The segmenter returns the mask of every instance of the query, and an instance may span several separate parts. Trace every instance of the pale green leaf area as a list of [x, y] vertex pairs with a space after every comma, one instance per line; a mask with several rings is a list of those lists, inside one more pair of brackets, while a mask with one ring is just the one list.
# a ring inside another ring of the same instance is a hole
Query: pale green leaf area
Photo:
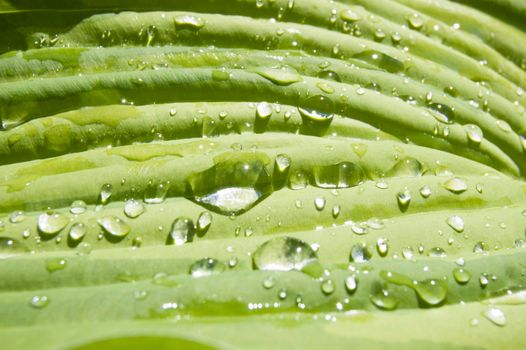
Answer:
[[0, 348], [8, 350], [181, 349], [519, 349], [526, 348], [526, 76], [526, 6], [523, 0], [74, 0], [0, 0]]

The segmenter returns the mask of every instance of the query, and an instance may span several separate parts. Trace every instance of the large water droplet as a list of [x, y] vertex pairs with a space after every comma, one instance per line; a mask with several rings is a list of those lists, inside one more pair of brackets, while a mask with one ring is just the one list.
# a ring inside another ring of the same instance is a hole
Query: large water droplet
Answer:
[[365, 174], [363, 170], [359, 165], [349, 162], [342, 162], [337, 164], [324, 166], [313, 166], [313, 181], [312, 185], [322, 188], [346, 188], [358, 185], [365, 180]]
[[61, 214], [55, 213], [43, 213], [38, 218], [38, 228], [41, 235], [46, 237], [55, 235], [56, 234], [66, 227], [70, 220], [65, 216]]
[[129, 200], [125, 203], [124, 210], [124, 214], [130, 218], [136, 218], [145, 212], [145, 206], [140, 202], [136, 200]]
[[209, 211], [205, 211], [201, 213], [200, 214], [197, 220], [197, 227], [196, 227], [198, 235], [202, 236], [203, 235], [207, 232], [211, 225], [212, 221], [212, 215]]
[[360, 263], [364, 263], [370, 260], [372, 256], [372, 254], [368, 247], [365, 243], [357, 243], [351, 248], [350, 259], [351, 262]]
[[193, 263], [189, 268], [189, 272], [192, 277], [202, 277], [219, 274], [226, 270], [226, 265], [220, 261], [216, 259], [212, 258], [203, 258]]
[[201, 172], [193, 174], [187, 178], [189, 190], [196, 202], [214, 211], [225, 215], [238, 214], [248, 210], [273, 191], [272, 180], [265, 167], [271, 160], [264, 153], [255, 153], [236, 152], [234, 153], [227, 153], [215, 158], [215, 165]]
[[397, 195], [397, 200], [399, 209], [403, 212], [405, 212], [408, 208], [410, 204], [412, 198], [411, 194], [409, 190], [405, 190], [404, 192], [399, 192]]
[[449, 191], [453, 193], [458, 194], [465, 192], [468, 188], [468, 187], [465, 181], [459, 178], [456, 178], [456, 177], [449, 180], [444, 183], [444, 187]]
[[104, 230], [108, 235], [108, 238], [113, 239], [121, 239], [128, 235], [131, 230], [129, 226], [123, 221], [115, 216], [110, 215], [101, 218], [97, 220], [98, 223]]
[[464, 225], [465, 227], [464, 221], [461, 217], [457, 215], [452, 215], [454, 216], [451, 216], [446, 219], [446, 223], [457, 232], [460, 233], [464, 231]]
[[340, 13], [340, 18], [345, 21], [351, 22], [355, 22], [361, 20], [362, 18], [359, 14], [355, 12], [351, 9], [345, 9], [347, 10], [342, 10]]
[[20, 223], [24, 221], [26, 218], [25, 213], [22, 211], [16, 211], [12, 213], [11, 213], [9, 217], [9, 221], [14, 224]]
[[288, 271], [292, 270], [303, 271], [308, 268], [312, 270], [312, 265], [319, 266], [319, 262], [316, 254], [309, 244], [296, 238], [290, 237], [276, 237], [265, 242], [257, 248], [253, 255], [253, 262], [254, 268], [261, 270], [284, 271]]
[[172, 225], [171, 230], [168, 236], [167, 243], [168, 244], [182, 245], [183, 244], [192, 241], [196, 230], [195, 226], [193, 222], [190, 218], [184, 217], [179, 218], [175, 219]]
[[289, 67], [279, 67], [275, 68], [267, 67], [257, 67], [254, 72], [265, 78], [278, 85], [282, 85], [286, 86], [298, 82], [303, 81], [303, 78], [296, 71]]
[[69, 238], [74, 242], [78, 242], [84, 238], [87, 232], [87, 230], [86, 226], [82, 223], [76, 223], [71, 226], [69, 233]]
[[387, 176], [392, 177], [412, 177], [421, 176], [423, 172], [423, 165], [417, 159], [408, 157], [400, 159], [387, 173]]
[[446, 281], [439, 279], [428, 279], [421, 281], [415, 281], [404, 275], [394, 272], [380, 271], [380, 276], [387, 281], [394, 284], [406, 286], [414, 290], [421, 301], [430, 306], [436, 306], [443, 302], [447, 296], [448, 290], [448, 286]]
[[290, 174], [288, 183], [288, 187], [293, 190], [300, 190], [306, 188], [308, 183], [308, 178], [306, 174], [301, 171], [297, 171]]
[[177, 29], [183, 29], [198, 30], [205, 26], [205, 22], [202, 18], [194, 16], [188, 15], [181, 15], [174, 18], [174, 23]]
[[272, 115], [273, 111], [272, 107], [269, 103], [265, 102], [262, 102], [258, 104], [256, 108], [256, 117], [260, 119], [267, 119]]
[[150, 180], [144, 192], [144, 202], [150, 204], [159, 204], [164, 202], [170, 188], [170, 181], [161, 181], [157, 182]]
[[507, 324], [507, 320], [505, 315], [502, 310], [493, 306], [489, 306], [482, 314], [483, 316], [496, 325], [502, 327], [506, 325]]
[[455, 114], [454, 110], [450, 107], [444, 104], [434, 103], [428, 104], [428, 106], [433, 117], [440, 122], [448, 124], [452, 124], [455, 120]]

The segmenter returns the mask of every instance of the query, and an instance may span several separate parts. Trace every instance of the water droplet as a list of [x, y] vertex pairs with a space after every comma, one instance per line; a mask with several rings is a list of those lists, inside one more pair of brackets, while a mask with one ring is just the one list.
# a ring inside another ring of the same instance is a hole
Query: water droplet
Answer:
[[37, 309], [41, 309], [46, 307], [49, 303], [50, 301], [48, 297], [46, 296], [33, 296], [30, 301], [30, 305], [35, 308]]
[[453, 271], [453, 276], [457, 283], [462, 284], [466, 284], [471, 278], [471, 274], [466, 270], [462, 268], [455, 268]]
[[169, 115], [173, 117], [174, 116], [177, 114], [177, 109], [175, 108], [171, 108], [169, 112]]
[[190, 218], [184, 217], [180, 217], [175, 219], [173, 223], [167, 240], [167, 244], [183, 245], [185, 243], [192, 241], [196, 230], [195, 226], [193, 222]]
[[339, 215], [341, 211], [341, 207], [338, 205], [337, 205], [332, 208], [332, 217], [336, 219]]
[[412, 247], [408, 246], [402, 249], [402, 254], [403, 258], [409, 260], [413, 259], [414, 255], [414, 251]]
[[70, 207], [70, 212], [75, 215], [79, 215], [82, 214], [87, 211], [87, 206], [85, 202], [81, 200], [77, 200], [73, 202]]
[[290, 237], [277, 237], [267, 241], [258, 247], [252, 256], [254, 267], [259, 270], [284, 271], [288, 271], [292, 270], [303, 271], [307, 268], [314, 267], [308, 265], [319, 265], [318, 259], [314, 251], [309, 244], [301, 240]]
[[266, 289], [270, 289], [274, 287], [275, 285], [275, 279], [271, 276], [269, 276], [263, 280], [263, 287]]
[[483, 132], [481, 128], [476, 125], [472, 124], [466, 124], [465, 126], [464, 124], [464, 129], [469, 140], [477, 144], [481, 143], [483, 138]]
[[380, 291], [370, 295], [369, 297], [372, 303], [379, 308], [383, 310], [393, 310], [397, 307], [399, 302], [397, 298], [393, 296], [390, 292], [384, 289]]
[[55, 213], [43, 213], [38, 218], [38, 225], [39, 233], [44, 236], [51, 236], [56, 234], [65, 228], [69, 222], [69, 219], [65, 216], [61, 214]]
[[479, 283], [482, 288], [485, 288], [489, 283], [489, 279], [487, 274], [486, 273], [482, 273], [479, 277]]
[[446, 299], [448, 291], [448, 286], [446, 281], [439, 279], [428, 279], [423, 281], [413, 282], [414, 289], [421, 300], [427, 304], [433, 306], [439, 305], [441, 303]]
[[104, 184], [101, 188], [99, 196], [99, 202], [102, 204], [107, 204], [109, 200], [112, 195], [112, 190], [113, 188], [111, 184]]
[[482, 314], [483, 316], [496, 325], [502, 327], [506, 325], [507, 324], [507, 320], [502, 310], [497, 308], [493, 306], [489, 306]]
[[297, 172], [294, 172], [289, 176], [288, 187], [293, 190], [300, 190], [306, 188], [308, 183], [308, 178], [306, 174], [304, 172], [300, 171], [295, 171]]
[[87, 230], [86, 226], [82, 223], [76, 223], [71, 226], [69, 233], [69, 237], [73, 242], [77, 242], [81, 240], [86, 236]]
[[340, 13], [340, 18], [345, 21], [351, 22], [355, 22], [361, 20], [362, 18], [359, 14], [350, 9], [345, 9], [347, 10], [342, 10]]
[[313, 166], [313, 181], [312, 185], [322, 188], [347, 188], [359, 185], [361, 183], [365, 180], [365, 174], [362, 168], [357, 164], [349, 162], [342, 162], [337, 164], [324, 166]]
[[387, 172], [387, 176], [392, 177], [412, 177], [421, 176], [423, 172], [423, 166], [421, 162], [414, 158], [406, 157], [401, 159]]
[[424, 23], [424, 19], [418, 14], [417, 13], [413, 13], [407, 17], [407, 21], [410, 27], [410, 28], [414, 29], [419, 30], [423, 27]]
[[464, 227], [465, 225], [464, 221], [461, 217], [457, 215], [452, 215], [454, 216], [451, 216], [446, 219], [446, 223], [457, 232], [460, 233], [464, 231]]
[[194, 16], [188, 15], [181, 15], [174, 18], [174, 23], [177, 29], [183, 29], [198, 30], [205, 26], [205, 22], [202, 18]]
[[365, 243], [357, 243], [351, 248], [350, 259], [351, 262], [360, 263], [364, 263], [370, 260], [372, 256], [371, 252]]
[[67, 260], [66, 260], [62, 258], [54, 258], [46, 261], [46, 269], [50, 272], [54, 272], [66, 268], [67, 264]]
[[285, 154], [280, 154], [276, 156], [274, 169], [280, 174], [282, 174], [286, 173], [289, 169], [291, 165], [291, 160], [289, 156]]
[[317, 197], [314, 202], [315, 207], [318, 211], [322, 211], [325, 207], [326, 201], [325, 199], [321, 197]]
[[465, 192], [468, 188], [468, 187], [465, 181], [459, 178], [456, 178], [456, 177], [449, 180], [444, 183], [444, 187], [449, 191], [453, 193], [458, 194]]
[[287, 298], [287, 293], [286, 288], [285, 290], [284, 288], [280, 290], [278, 294], [278, 298], [281, 300], [283, 300]]
[[4, 259], [18, 254], [24, 253], [26, 250], [25, 246], [19, 241], [13, 238], [0, 236], [0, 259]]
[[144, 300], [148, 296], [148, 292], [143, 290], [139, 290], [134, 292], [134, 298], [137, 300]]
[[[430, 103], [432, 104], [428, 104], [428, 107], [432, 116], [438, 121], [442, 123], [448, 124], [452, 124], [454, 122], [455, 118], [455, 114], [454, 110], [450, 107], [446, 105], [437, 103]], [[446, 136], [448, 135], [443, 135]]]
[[379, 68], [391, 73], [397, 73], [403, 71], [405, 67], [403, 63], [395, 58], [381, 52], [374, 50], [366, 50], [353, 56], [355, 58], [374, 65], [379, 67]]
[[239, 214], [251, 208], [273, 191], [272, 180], [265, 166], [271, 161], [266, 154], [255, 152], [237, 152], [222, 154], [214, 159], [215, 165], [201, 172], [193, 174], [186, 179], [196, 202], [216, 212], [226, 215]]
[[261, 76], [269, 80], [275, 84], [280, 85], [284, 85], [284, 86], [292, 84], [298, 82], [303, 81], [303, 78], [296, 71], [289, 67], [272, 68], [270, 67], [257, 67], [254, 71]]
[[354, 223], [351, 226], [351, 228], [352, 232], [358, 235], [364, 235], [368, 233], [368, 231], [366, 227], [362, 226], [362, 224], [358, 224]]
[[377, 182], [376, 181], [375, 185], [377, 188], [382, 189], [387, 189], [389, 188], [388, 183], [382, 180]]
[[356, 290], [358, 285], [358, 281], [356, 277], [354, 276], [347, 276], [345, 280], [345, 287], [348, 293], [353, 294]]
[[318, 73], [318, 78], [331, 81], [340, 82], [341, 82], [341, 78], [340, 77], [336, 72], [329, 70], [323, 70]]
[[474, 253], [483, 253], [488, 251], [489, 249], [488, 245], [486, 242], [480, 241], [474, 245], [473, 250]]
[[114, 216], [110, 215], [101, 218], [97, 220], [98, 223], [111, 238], [116, 239], [121, 239], [128, 235], [131, 229], [125, 222]]
[[426, 185], [424, 185], [424, 186], [420, 188], [419, 192], [422, 197], [425, 198], [429, 198], [427, 197], [431, 196], [432, 192], [430, 187]]
[[399, 209], [403, 212], [405, 212], [408, 208], [410, 204], [412, 197], [410, 191], [406, 189], [404, 192], [399, 192], [397, 195], [397, 200]]
[[12, 213], [11, 213], [9, 217], [9, 221], [14, 224], [20, 223], [24, 221], [26, 218], [25, 213], [22, 211], [16, 211]]
[[201, 213], [200, 214], [197, 220], [197, 231], [200, 236], [205, 234], [207, 232], [211, 225], [212, 221], [212, 215], [209, 211], [205, 211]]
[[324, 280], [321, 284], [321, 288], [322, 292], [326, 295], [328, 295], [332, 294], [335, 290], [335, 286], [332, 280], [330, 279], [326, 279], [328, 280]]
[[124, 208], [124, 212], [127, 217], [132, 218], [136, 218], [143, 214], [144, 213], [146, 209], [144, 205], [140, 202], [136, 200], [128, 200], [125, 204]]
[[193, 263], [189, 268], [189, 272], [192, 277], [202, 277], [219, 274], [226, 270], [225, 264], [218, 260], [213, 258], [203, 258]]
[[272, 115], [273, 111], [272, 107], [269, 103], [265, 102], [262, 102], [258, 104], [256, 108], [256, 117], [262, 119], [267, 119]]
[[170, 181], [162, 181], [156, 182], [152, 180], [149, 180], [146, 188], [144, 192], [144, 202], [148, 204], [158, 204], [163, 203], [169, 191], [170, 187]]
[[447, 257], [447, 255], [443, 248], [438, 247], [434, 247], [430, 249], [428, 253], [428, 256], [433, 257], [442, 258]]
[[376, 242], [377, 252], [378, 250], [379, 255], [383, 257], [387, 255], [388, 251], [388, 242], [386, 238], [378, 238]]
[[299, 111], [305, 125], [312, 127], [317, 125], [320, 126], [328, 126], [332, 122], [334, 115], [330, 113], [326, 113], [318, 111], [314, 109], [298, 107], [298, 111]]
[[506, 121], [502, 120], [497, 120], [496, 123], [499, 128], [500, 129], [504, 132], [508, 133], [513, 131], [513, 130], [509, 124]]

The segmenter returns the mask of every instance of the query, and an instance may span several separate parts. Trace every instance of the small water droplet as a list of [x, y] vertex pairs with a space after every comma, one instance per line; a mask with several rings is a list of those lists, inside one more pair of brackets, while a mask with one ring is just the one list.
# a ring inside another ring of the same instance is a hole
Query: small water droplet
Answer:
[[358, 285], [358, 281], [356, 277], [354, 276], [347, 276], [345, 280], [345, 287], [348, 293], [353, 294], [356, 290]]
[[313, 181], [312, 185], [322, 188], [347, 188], [359, 185], [361, 183], [365, 180], [365, 174], [362, 168], [357, 164], [350, 162], [343, 162], [325, 166], [313, 166]]
[[99, 196], [99, 202], [102, 204], [107, 204], [109, 200], [112, 195], [112, 192], [113, 188], [111, 184], [104, 184], [101, 188]]
[[225, 264], [218, 260], [213, 258], [203, 258], [193, 263], [189, 268], [189, 272], [192, 277], [203, 277], [223, 273], [226, 269]]
[[485, 288], [489, 283], [489, 279], [487, 274], [486, 273], [482, 273], [479, 277], [479, 283], [482, 288]]
[[478, 126], [473, 124], [466, 124], [465, 126], [464, 124], [464, 129], [469, 140], [477, 144], [481, 143], [483, 139], [483, 133], [482, 129]]
[[315, 207], [318, 211], [322, 211], [325, 207], [326, 201], [325, 199], [321, 197], [317, 197], [314, 202]]
[[414, 177], [421, 176], [423, 172], [423, 166], [421, 162], [414, 158], [410, 157], [406, 157], [401, 159], [387, 172], [387, 176], [392, 177]]
[[362, 18], [359, 14], [354, 11], [350, 9], [345, 9], [347, 10], [342, 10], [340, 13], [340, 18], [345, 21], [351, 22], [355, 22], [361, 20]]
[[288, 271], [292, 270], [303, 271], [311, 265], [319, 265], [318, 259], [314, 251], [309, 244], [301, 240], [290, 237], [277, 237], [267, 241], [258, 247], [252, 256], [254, 267], [259, 270], [282, 271]]
[[167, 240], [167, 244], [183, 245], [184, 244], [192, 241], [196, 230], [195, 226], [193, 222], [190, 218], [184, 217], [180, 217], [175, 219], [173, 223]]
[[424, 24], [424, 19], [417, 13], [413, 13], [407, 17], [407, 21], [410, 27], [410, 28], [418, 30], [422, 28]]
[[286, 289], [282, 288], [284, 289], [281, 289], [278, 293], [278, 298], [281, 300], [283, 300], [287, 298], [287, 293]]
[[291, 68], [287, 67], [274, 68], [268, 67], [259, 67], [255, 69], [255, 73], [256, 73], [272, 82], [277, 85], [284, 85], [282, 86], [290, 85], [297, 82], [303, 81], [303, 79], [296, 71]]
[[201, 212], [197, 220], [197, 231], [199, 235], [203, 235], [207, 232], [210, 227], [212, 222], [212, 218], [213, 218], [211, 213], [207, 211]]
[[48, 297], [43, 295], [41, 296], [33, 296], [30, 301], [30, 305], [35, 308], [37, 309], [41, 309], [46, 307], [49, 303], [50, 301]]
[[289, 176], [288, 187], [293, 190], [300, 190], [306, 188], [308, 184], [308, 178], [306, 174], [304, 172], [300, 171], [295, 171], [297, 172], [294, 172]]
[[370, 260], [372, 256], [371, 252], [365, 243], [356, 243], [351, 249], [350, 258], [350, 262], [360, 263], [364, 263]]
[[65, 216], [61, 214], [55, 213], [43, 213], [38, 218], [38, 229], [40, 234], [44, 236], [52, 236], [56, 234], [65, 228], [69, 222], [69, 219]]
[[269, 103], [265, 102], [262, 102], [258, 104], [256, 108], [256, 117], [262, 119], [267, 119], [272, 115], [273, 111], [272, 107]]
[[413, 259], [414, 255], [414, 251], [412, 247], [408, 246], [402, 249], [402, 254], [403, 258], [409, 260]]
[[148, 204], [158, 204], [163, 203], [169, 191], [170, 187], [170, 181], [162, 181], [156, 182], [152, 180], [149, 180], [146, 188], [144, 192], [144, 202]]
[[131, 229], [124, 221], [115, 216], [110, 215], [101, 218], [97, 220], [98, 223], [111, 238], [116, 239], [121, 239], [128, 235]]
[[506, 121], [502, 120], [497, 120], [496, 123], [499, 128], [500, 129], [504, 132], [509, 133], [513, 131], [513, 130], [510, 125]]
[[474, 245], [473, 250], [474, 253], [483, 253], [489, 250], [488, 244], [486, 242], [480, 241]]
[[406, 189], [404, 192], [399, 192], [397, 195], [397, 200], [399, 209], [403, 212], [405, 212], [408, 208], [410, 204], [412, 197], [410, 191]]
[[444, 187], [449, 191], [453, 193], [458, 194], [465, 192], [468, 188], [468, 187], [465, 181], [459, 178], [454, 178], [450, 179], [444, 183]]
[[432, 192], [431, 188], [429, 186], [425, 185], [424, 186], [420, 188], [419, 192], [420, 194], [423, 198], [427, 198], [431, 196]]
[[73, 202], [70, 207], [70, 212], [75, 215], [79, 215], [82, 214], [87, 211], [87, 206], [85, 202], [81, 200], [77, 200]]
[[50, 272], [54, 272], [66, 268], [67, 264], [67, 260], [66, 260], [62, 258], [54, 258], [46, 261], [46, 269]]
[[465, 224], [463, 218], [457, 215], [452, 215], [454, 216], [451, 216], [446, 219], [446, 223], [457, 232], [460, 233], [464, 231], [464, 228]]
[[321, 284], [321, 289], [322, 291], [325, 295], [329, 295], [335, 292], [335, 287], [334, 282], [330, 279], [326, 279], [328, 280], [324, 280]]
[[468, 271], [463, 268], [455, 268], [453, 271], [453, 276], [457, 283], [462, 284], [466, 284], [471, 279], [471, 275]]
[[372, 303], [379, 308], [383, 310], [393, 310], [397, 307], [399, 302], [397, 298], [393, 296], [390, 292], [384, 289], [382, 289], [382, 290], [373, 294], [369, 296]]
[[9, 221], [14, 224], [20, 223], [24, 221], [26, 218], [25, 213], [22, 211], [16, 211], [12, 213], [11, 213], [9, 217]]
[[266, 289], [270, 289], [274, 287], [275, 285], [275, 279], [271, 276], [269, 276], [263, 280], [263, 287]]
[[377, 252], [378, 250], [379, 255], [383, 257], [387, 255], [388, 251], [388, 240], [385, 238], [378, 238], [376, 242]]
[[132, 199], [133, 200], [129, 200], [125, 203], [124, 210], [125, 215], [130, 218], [136, 218], [143, 214], [144, 213], [146, 209], [144, 205], [140, 202]]

